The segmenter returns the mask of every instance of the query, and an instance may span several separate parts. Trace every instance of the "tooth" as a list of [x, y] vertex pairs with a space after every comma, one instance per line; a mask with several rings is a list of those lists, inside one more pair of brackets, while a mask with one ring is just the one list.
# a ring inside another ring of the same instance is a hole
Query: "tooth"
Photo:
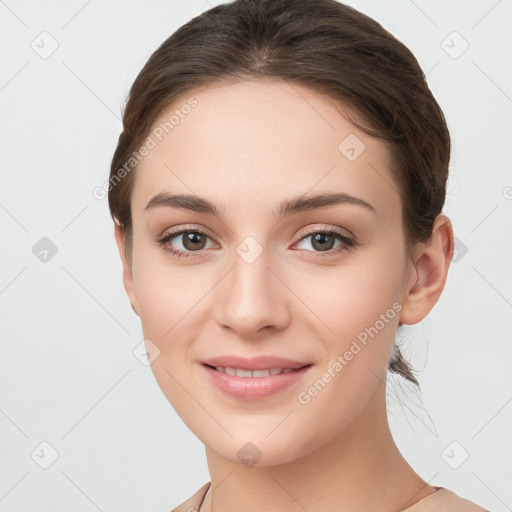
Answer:
[[216, 370], [220, 372], [226, 373], [233, 376], [244, 377], [264, 377], [272, 375], [278, 375], [282, 373], [290, 373], [294, 370], [291, 368], [284, 369], [280, 368], [276, 368], [259, 370], [254, 370], [254, 371], [230, 367], [215, 366]]
[[253, 377], [265, 377], [270, 375], [270, 370], [254, 370], [252, 373]]

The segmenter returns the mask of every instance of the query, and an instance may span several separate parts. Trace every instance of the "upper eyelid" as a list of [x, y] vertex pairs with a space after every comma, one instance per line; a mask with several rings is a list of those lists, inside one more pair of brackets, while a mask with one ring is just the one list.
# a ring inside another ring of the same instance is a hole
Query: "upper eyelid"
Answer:
[[335, 235], [341, 236], [347, 238], [353, 239], [353, 235], [345, 229], [340, 227], [330, 226], [324, 226], [320, 227], [306, 228], [299, 230], [299, 241], [306, 237], [307, 237], [319, 232], [328, 232], [333, 231]]

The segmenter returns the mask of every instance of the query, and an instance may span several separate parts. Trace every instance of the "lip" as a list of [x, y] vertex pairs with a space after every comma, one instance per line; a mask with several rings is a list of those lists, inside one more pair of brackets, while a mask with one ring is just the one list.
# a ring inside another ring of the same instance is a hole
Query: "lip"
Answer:
[[[246, 401], [261, 400], [271, 396], [298, 383], [311, 368], [313, 364], [294, 361], [287, 359], [271, 357], [265, 357], [246, 359], [233, 356], [211, 359], [201, 364], [211, 381], [219, 390], [232, 397]], [[272, 375], [264, 377], [238, 377], [219, 371], [209, 365], [213, 363], [223, 362], [211, 366], [230, 366], [242, 369], [252, 370], [278, 368], [294, 368], [292, 372], [284, 374]]]
[[212, 366], [232, 367], [241, 369], [252, 370], [259, 370], [276, 368], [280, 368], [284, 369], [288, 368], [297, 369], [312, 363], [308, 361], [299, 361], [273, 356], [260, 356], [248, 358], [232, 355], [228, 355], [211, 358], [206, 360], [200, 361], [201, 363]]

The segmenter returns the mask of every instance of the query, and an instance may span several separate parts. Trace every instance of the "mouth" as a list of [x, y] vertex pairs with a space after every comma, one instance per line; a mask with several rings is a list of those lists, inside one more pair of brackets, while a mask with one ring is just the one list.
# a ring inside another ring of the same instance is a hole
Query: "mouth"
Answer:
[[235, 366], [232, 359], [229, 360], [233, 366], [224, 366], [217, 364], [211, 364], [212, 360], [201, 363], [211, 383], [219, 390], [230, 397], [246, 401], [261, 400], [277, 394], [298, 384], [314, 365], [310, 363], [303, 363], [280, 360], [277, 365], [275, 357], [270, 364], [268, 359], [252, 360], [253, 363], [241, 362], [239, 357]]
[[295, 368], [281, 368], [277, 367], [264, 369], [256, 369], [252, 370], [243, 368], [216, 366], [206, 364], [204, 365], [215, 371], [242, 378], [248, 378], [253, 377], [260, 378], [296, 372], [308, 367], [313, 365], [309, 364]]

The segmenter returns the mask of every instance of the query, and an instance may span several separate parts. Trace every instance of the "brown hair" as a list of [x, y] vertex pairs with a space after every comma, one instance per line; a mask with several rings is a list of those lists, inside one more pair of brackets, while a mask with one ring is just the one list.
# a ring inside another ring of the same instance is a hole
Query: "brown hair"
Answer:
[[[131, 197], [136, 161], [133, 156], [149, 134], [154, 122], [178, 97], [215, 82], [256, 78], [282, 79], [301, 85], [337, 101], [355, 116], [350, 121], [366, 133], [385, 141], [393, 158], [392, 172], [402, 201], [403, 221], [407, 251], [416, 242], [429, 240], [436, 217], [444, 205], [450, 155], [450, 138], [444, 115], [430, 90], [420, 66], [412, 52], [373, 19], [335, 0], [237, 0], [214, 7], [194, 18], [174, 32], [150, 57], [131, 87], [123, 115], [123, 128], [111, 163], [108, 198], [111, 217], [122, 226], [126, 236], [126, 253], [131, 262], [132, 242]], [[419, 385], [409, 365], [395, 345], [388, 369]]]

